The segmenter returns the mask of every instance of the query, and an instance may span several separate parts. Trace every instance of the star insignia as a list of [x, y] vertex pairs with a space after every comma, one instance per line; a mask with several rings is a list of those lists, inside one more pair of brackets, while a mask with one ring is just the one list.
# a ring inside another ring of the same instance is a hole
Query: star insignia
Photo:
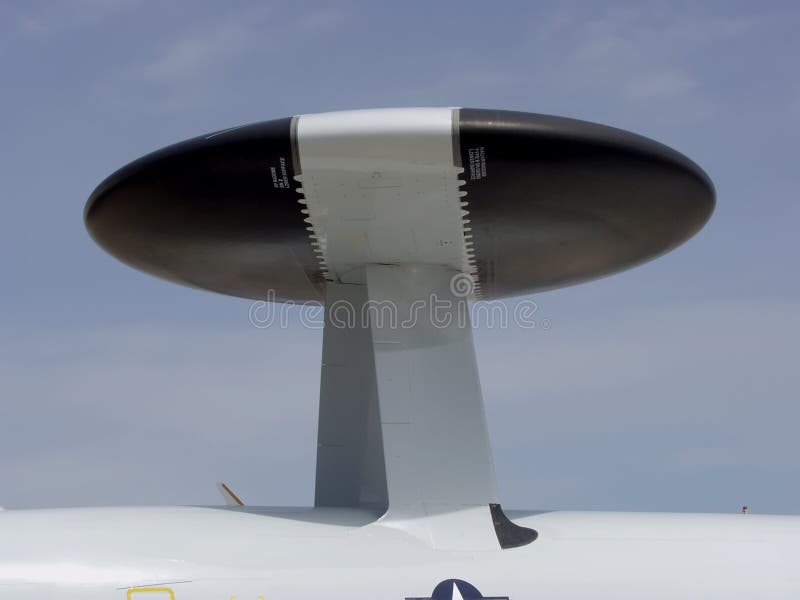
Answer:
[[484, 596], [472, 585], [462, 580], [454, 579], [450, 579], [442, 582], [436, 586], [430, 597], [412, 597], [406, 598], [406, 600], [509, 600], [508, 596]]

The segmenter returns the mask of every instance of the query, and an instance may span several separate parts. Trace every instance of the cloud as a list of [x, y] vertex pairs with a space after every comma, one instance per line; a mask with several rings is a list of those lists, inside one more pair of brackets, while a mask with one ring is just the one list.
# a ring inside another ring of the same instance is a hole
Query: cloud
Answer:
[[251, 8], [231, 12], [209, 21], [198, 22], [171, 34], [157, 45], [150, 57], [140, 59], [97, 83], [94, 87], [102, 97], [115, 103], [150, 108], [160, 112], [173, 112], [219, 105], [242, 94], [245, 87], [251, 85], [270, 85], [270, 63], [284, 64], [292, 54], [291, 49], [309, 36], [336, 30], [346, 22], [345, 13], [340, 9], [323, 9], [299, 15], [286, 15], [266, 6], [257, 5]]
[[66, 29], [78, 27], [89, 27], [98, 25], [105, 21], [137, 6], [142, 0], [76, 0], [67, 4], [60, 2], [46, 2], [40, 5], [38, 10], [32, 10], [30, 6], [25, 13], [18, 16], [18, 24], [21, 32], [30, 35], [43, 35]]
[[301, 16], [298, 21], [298, 28], [310, 33], [334, 30], [340, 27], [348, 19], [346, 14], [341, 8], [329, 8], [313, 10]]
[[617, 96], [629, 102], [680, 99], [693, 111], [708, 102], [704, 88], [696, 78], [694, 60], [696, 53], [709, 46], [745, 32], [751, 24], [748, 20], [697, 14], [665, 15], [644, 7], [611, 8], [597, 15], [587, 17], [563, 8], [548, 15], [534, 27], [538, 51], [545, 44], [552, 44], [554, 52], [548, 54], [556, 59], [550, 71], [554, 77], [563, 77], [586, 91]]
[[702, 12], [698, 7], [677, 13], [672, 7], [660, 10], [635, 4], [592, 6], [563, 3], [521, 13], [509, 30], [503, 32], [502, 60], [498, 60], [477, 45], [455, 53], [446, 48], [427, 58], [428, 68], [420, 73], [415, 87], [407, 83], [385, 89], [385, 103], [488, 105], [501, 103], [500, 107], [527, 109], [534, 105], [536, 112], [548, 112], [631, 124], [635, 119], [644, 123], [671, 121], [694, 123], [712, 116], [721, 101], [705, 81], [703, 58], [711, 49], [723, 47], [753, 31], [764, 18], [736, 17]]
[[237, 90], [230, 84], [225, 68], [253, 54], [258, 47], [268, 44], [263, 33], [269, 26], [270, 9], [260, 6], [253, 9], [229, 13], [213, 20], [191, 24], [176, 32], [171, 30], [168, 36], [157, 36], [161, 41], [154, 44], [148, 54], [141, 55], [128, 65], [114, 71], [94, 83], [94, 91], [104, 103], [121, 106], [129, 110], [153, 110], [157, 112], [182, 112], [195, 108], [219, 104], [224, 97], [235, 94]]
[[83, 25], [95, 25], [110, 17], [132, 9], [143, 3], [140, 0], [79, 0], [70, 2], [69, 9], [75, 23]]
[[20, 27], [23, 33], [27, 34], [36, 35], [46, 34], [49, 30], [48, 25], [41, 19], [29, 15], [25, 15], [20, 18]]
[[637, 99], [677, 96], [691, 92], [697, 83], [682, 69], [666, 69], [660, 72], [643, 76], [629, 83], [627, 90], [630, 96]]
[[137, 74], [145, 81], [166, 86], [174, 86], [186, 81], [211, 76], [216, 69], [245, 52], [252, 42], [258, 18], [237, 18], [226, 18], [220, 22], [183, 35], [166, 45], [152, 61], [133, 69], [133, 74]]

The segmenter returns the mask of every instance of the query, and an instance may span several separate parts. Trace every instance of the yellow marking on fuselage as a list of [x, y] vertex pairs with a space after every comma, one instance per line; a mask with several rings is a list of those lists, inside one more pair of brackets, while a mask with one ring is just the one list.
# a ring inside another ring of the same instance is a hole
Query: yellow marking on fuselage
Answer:
[[132, 600], [133, 593], [168, 593], [170, 600], [175, 600], [175, 596], [173, 591], [169, 588], [163, 587], [146, 587], [142, 588], [138, 588], [130, 589], [127, 592], [127, 600]]

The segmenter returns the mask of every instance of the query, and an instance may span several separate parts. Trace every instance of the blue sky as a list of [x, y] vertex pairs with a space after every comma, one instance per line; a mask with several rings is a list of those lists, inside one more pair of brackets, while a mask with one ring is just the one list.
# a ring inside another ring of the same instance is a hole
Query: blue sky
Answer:
[[248, 320], [249, 302], [181, 288], [133, 271], [103, 253], [87, 236], [81, 220], [84, 201], [98, 182], [122, 164], [168, 143], [228, 126], [308, 112], [379, 106], [450, 105], [514, 109], [576, 117], [629, 129], [671, 145], [697, 161], [715, 181], [719, 204], [710, 224], [691, 242], [650, 264], [603, 280], [534, 297], [551, 330], [477, 330], [477, 348], [502, 500], [507, 507], [731, 512], [747, 502], [754, 512], [800, 513], [800, 375], [797, 368], [800, 296], [798, 277], [800, 82], [798, 71], [800, 11], [794, 3], [527, 3], [406, 3], [170, 2], [76, 0], [72, 2], [0, 2], [0, 281], [0, 505], [14, 507], [107, 504], [218, 503], [214, 482], [225, 479], [249, 504], [311, 504], [321, 335], [301, 327], [255, 329]]

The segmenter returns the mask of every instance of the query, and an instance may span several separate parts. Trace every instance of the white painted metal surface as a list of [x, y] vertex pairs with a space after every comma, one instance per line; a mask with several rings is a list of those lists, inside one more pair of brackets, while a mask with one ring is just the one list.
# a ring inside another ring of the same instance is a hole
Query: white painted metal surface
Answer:
[[[384, 314], [370, 319], [390, 503], [390, 514], [429, 515], [482, 505], [485, 513], [489, 504], [497, 502], [495, 478], [466, 298], [454, 295], [450, 284], [459, 272], [440, 267], [368, 265], [366, 269], [366, 284], [369, 299], [377, 303], [390, 299], [399, 318], [394, 324]], [[491, 521], [484, 515], [485, 528], [490, 529]]]
[[[364, 507], [373, 510], [377, 516], [385, 512], [388, 507], [384, 454], [371, 330], [368, 323], [361, 322], [361, 312], [367, 301], [367, 286], [329, 282], [326, 286], [326, 305], [321, 367], [315, 500], [315, 506], [334, 507]], [[349, 309], [358, 308], [358, 315]]]
[[481, 551], [498, 549], [499, 545], [488, 506], [498, 502], [494, 469], [473, 343], [466, 298], [454, 294], [450, 285], [459, 272], [444, 267], [367, 265], [366, 282], [368, 299], [379, 304], [389, 299], [397, 312], [397, 322], [375, 311], [370, 322], [386, 470], [388, 512], [383, 518], [386, 525], [396, 526], [419, 536], [434, 547]]
[[[514, 550], [470, 551], [437, 550], [414, 536], [372, 520], [371, 513], [350, 509], [314, 509], [257, 513], [236, 509], [173, 507], [10, 511], [0, 514], [0, 595], [1, 599], [124, 600], [131, 586], [169, 588], [176, 600], [319, 599], [343, 600], [362, 599], [403, 600], [410, 597], [429, 597], [434, 586], [444, 579], [461, 578], [477, 586], [484, 595], [521, 600], [537, 598], [581, 600], [702, 599], [796, 599], [800, 593], [800, 517], [744, 515], [693, 515], [555, 512], [514, 516], [518, 522], [536, 528], [541, 536], [534, 544]], [[160, 596], [134, 592], [132, 600], [154, 600]]]
[[462, 168], [456, 166], [453, 146], [454, 108], [413, 108], [409, 109], [378, 109], [298, 116], [297, 141], [301, 175], [296, 178], [301, 182], [313, 238], [318, 245], [318, 253], [331, 281], [339, 281], [351, 271], [367, 264], [405, 264], [440, 265], [470, 273], [474, 272], [469, 234], [464, 228], [467, 215], [465, 193], [459, 189]]
[[494, 472], [466, 297], [454, 294], [452, 283], [459, 273], [446, 267], [371, 265], [348, 272], [348, 280], [331, 285], [325, 330], [320, 411], [320, 430], [317, 471], [317, 505], [359, 505], [384, 510], [383, 523], [413, 533], [434, 547], [473, 550], [499, 549], [488, 505], [498, 502]]

